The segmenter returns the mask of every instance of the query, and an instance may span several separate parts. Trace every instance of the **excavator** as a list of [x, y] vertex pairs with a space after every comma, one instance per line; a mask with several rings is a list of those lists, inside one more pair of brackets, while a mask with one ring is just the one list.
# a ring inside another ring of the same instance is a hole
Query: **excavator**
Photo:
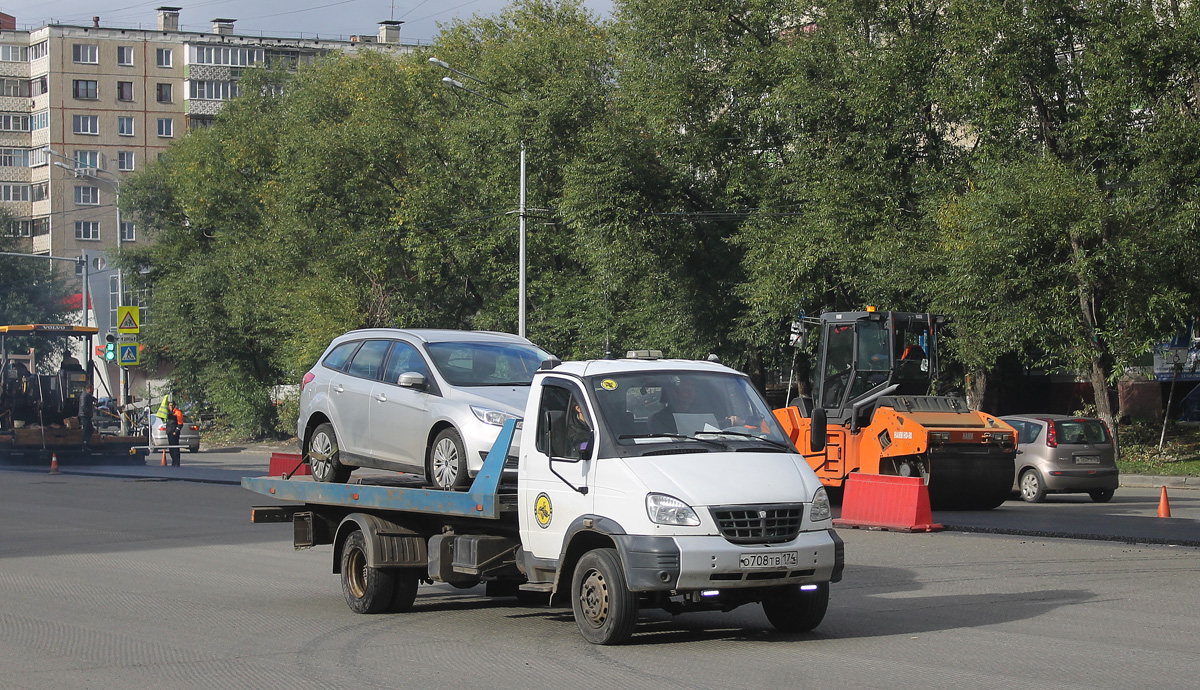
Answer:
[[[853, 472], [923, 478], [934, 510], [991, 510], [1007, 500], [1013, 487], [1016, 431], [993, 415], [970, 409], [961, 395], [932, 395], [938, 372], [938, 330], [948, 321], [946, 316], [924, 313], [880, 311], [868, 306], [864, 311], [828, 312], [793, 327], [801, 332], [802, 341], [815, 332], [817, 342], [809, 396], [802, 396], [793, 404], [773, 412], [826, 487], [839, 491]], [[826, 418], [827, 438], [825, 449], [809, 449], [810, 427]]]

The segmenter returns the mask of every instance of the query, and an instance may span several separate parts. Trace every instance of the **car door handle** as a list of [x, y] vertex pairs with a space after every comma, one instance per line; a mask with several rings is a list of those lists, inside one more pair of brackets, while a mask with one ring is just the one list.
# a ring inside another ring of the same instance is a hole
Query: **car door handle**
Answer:
[[381, 393], [375, 395], [375, 399], [380, 402], [386, 402], [387, 400], [386, 395], [385, 395]]
[[343, 392], [344, 388], [341, 384], [338, 384], [334, 390], [335, 390], [335, 392], [339, 393]]

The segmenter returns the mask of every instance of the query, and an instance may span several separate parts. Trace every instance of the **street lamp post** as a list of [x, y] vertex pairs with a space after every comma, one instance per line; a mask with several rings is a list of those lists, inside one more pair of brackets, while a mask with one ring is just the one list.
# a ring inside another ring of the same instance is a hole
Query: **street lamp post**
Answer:
[[[119, 256], [122, 249], [122, 229], [120, 203], [120, 180], [114, 173], [98, 168], [80, 167], [78, 163], [56, 151], [47, 149], [50, 154], [65, 160], [72, 160], [76, 165], [70, 166], [55, 160], [54, 165], [70, 172], [74, 177], [107, 182], [114, 186], [114, 203], [116, 211], [116, 249]], [[120, 419], [121, 435], [128, 435], [129, 431], [128, 420], [124, 412], [129, 400], [127, 368], [118, 362], [120, 380], [118, 402], [122, 412]], [[123, 271], [118, 264], [117, 273], [117, 308], [124, 306]], [[105, 173], [109, 178], [101, 178], [98, 173]]]
[[[526, 187], [526, 143], [523, 136], [520, 142], [519, 173], [519, 205], [518, 209], [519, 225], [519, 298], [518, 335], [526, 337], [526, 289], [527, 285], [526, 262], [526, 228], [527, 222]], [[461, 82], [450, 77], [443, 77], [442, 81], [453, 88], [467, 92], [507, 109], [512, 109], [509, 105], [466, 86]], [[447, 63], [435, 57], [430, 57], [430, 63], [485, 86], [485, 82], [452, 67]]]

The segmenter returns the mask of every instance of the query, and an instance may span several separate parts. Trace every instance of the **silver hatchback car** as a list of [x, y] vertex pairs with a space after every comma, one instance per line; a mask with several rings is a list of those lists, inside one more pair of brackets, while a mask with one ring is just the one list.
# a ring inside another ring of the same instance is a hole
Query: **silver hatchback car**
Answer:
[[357, 466], [422, 474], [439, 489], [460, 489], [469, 486], [506, 420], [522, 417], [535, 370], [552, 356], [521, 336], [492, 332], [410, 329], [371, 329], [351, 331], [333, 340], [316, 365], [302, 379], [297, 436], [316, 481], [345, 482]]
[[1048, 493], [1088, 493], [1094, 502], [1108, 502], [1120, 483], [1110, 431], [1102, 420], [1061, 415], [1015, 415], [1000, 417], [1017, 430], [1019, 451], [1015, 461], [1014, 488], [1027, 503], [1041, 502]]

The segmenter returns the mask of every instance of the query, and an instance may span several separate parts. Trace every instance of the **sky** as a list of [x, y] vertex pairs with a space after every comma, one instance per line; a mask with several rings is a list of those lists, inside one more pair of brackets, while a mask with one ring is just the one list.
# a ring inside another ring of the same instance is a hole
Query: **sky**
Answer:
[[[235, 33], [284, 37], [308, 37], [347, 38], [351, 35], [376, 35], [379, 21], [392, 19], [406, 22], [401, 28], [402, 42], [429, 42], [438, 32], [438, 24], [479, 15], [497, 15], [510, 0], [156, 0], [144, 2], [132, 0], [0, 0], [0, 11], [15, 17], [19, 29], [35, 28], [50, 23], [92, 25], [92, 17], [99, 16], [101, 27], [157, 29], [157, 6], [180, 6], [180, 29], [187, 31], [210, 32], [212, 18], [236, 18]], [[611, 12], [613, 0], [584, 0], [584, 5], [594, 13], [603, 16]]]

